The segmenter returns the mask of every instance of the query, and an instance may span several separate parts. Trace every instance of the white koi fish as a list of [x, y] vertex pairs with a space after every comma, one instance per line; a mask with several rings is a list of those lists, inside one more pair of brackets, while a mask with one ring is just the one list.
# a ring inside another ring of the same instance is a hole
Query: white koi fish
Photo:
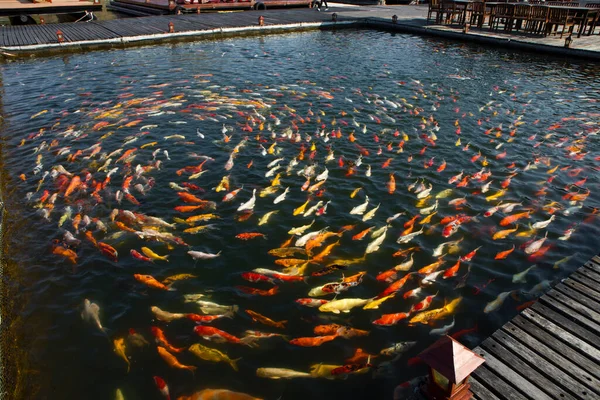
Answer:
[[253, 210], [254, 206], [255, 206], [256, 198], [255, 193], [256, 195], [256, 189], [253, 189], [253, 193], [251, 199], [246, 202], [247, 203], [243, 203], [238, 207], [237, 211]]
[[189, 251], [187, 252], [194, 260], [205, 259], [212, 259], [220, 256], [221, 252], [221, 251], [215, 254], [210, 253], [206, 253], [198, 251]]
[[350, 212], [351, 215], [362, 215], [364, 214], [369, 203], [369, 197], [367, 196], [365, 196], [366, 198], [365, 202], [362, 204], [353, 208]]
[[533, 242], [527, 246], [524, 250], [526, 254], [532, 254], [538, 251], [541, 247], [547, 238], [547, 233], [549, 232], [546, 232], [545, 236], [542, 238]]
[[422, 227], [419, 231], [407, 234], [408, 235], [401, 236], [397, 239], [397, 243], [401, 244], [403, 243], [407, 243], [409, 242], [417, 236], [422, 234], [424, 229], [424, 227]]
[[535, 229], [541, 229], [545, 228], [555, 219], [555, 215], [552, 215], [548, 220], [544, 221], [537, 222], [532, 225], [532, 228]]

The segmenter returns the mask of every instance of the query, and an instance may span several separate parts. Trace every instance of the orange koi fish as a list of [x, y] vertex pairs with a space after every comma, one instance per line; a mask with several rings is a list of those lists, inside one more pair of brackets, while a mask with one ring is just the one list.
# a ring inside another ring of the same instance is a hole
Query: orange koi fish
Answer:
[[154, 337], [157, 344], [164, 347], [165, 348], [169, 351], [175, 353], [179, 353], [185, 350], [185, 348], [177, 348], [171, 345], [167, 339], [166, 338], [164, 333], [160, 328], [156, 327], [152, 326], [154, 327], [151, 327], [151, 331]]
[[77, 188], [81, 186], [82, 182], [81, 183], [81, 178], [78, 176], [74, 176], [68, 186], [65, 192], [65, 197], [67, 197], [74, 192]]
[[417, 215], [412, 218], [412, 219], [408, 221], [404, 224], [404, 228], [408, 229], [409, 228], [413, 227], [414, 224], [417, 219], [420, 218], [420, 215]]
[[531, 211], [527, 211], [525, 212], [519, 213], [508, 216], [504, 218], [499, 222], [500, 226], [507, 226], [512, 224], [520, 219], [525, 218], [529, 218], [530, 216]]
[[446, 162], [447, 161], [443, 160], [442, 164], [438, 167], [437, 172], [443, 172], [441, 171], [445, 170], [446, 166]]
[[339, 336], [336, 334], [332, 335], [312, 337], [306, 337], [296, 338], [289, 341], [290, 344], [298, 346], [307, 347], [316, 347], [320, 346], [325, 343], [334, 340]]
[[101, 242], [97, 242], [97, 245], [101, 253], [110, 258], [113, 262], [117, 262], [118, 253], [117, 252], [113, 247], [105, 243]]
[[366, 229], [357, 234], [352, 237], [352, 240], [362, 240], [373, 228], [374, 227], [370, 227]]
[[437, 261], [426, 266], [418, 270], [418, 273], [421, 274], [426, 275], [431, 273], [435, 271], [445, 262], [441, 256]]
[[92, 233], [89, 229], [88, 231], [85, 232], [85, 236], [93, 245], [97, 247], [98, 246], [97, 242]]
[[379, 299], [384, 297], [392, 293], [399, 291], [404, 285], [407, 282], [411, 275], [411, 273], [410, 273], [398, 280], [393, 283], [380, 294], [375, 299]]
[[158, 346], [157, 350], [159, 354], [168, 365], [173, 368], [189, 370], [193, 373], [198, 368], [194, 366], [189, 366], [181, 364], [172, 354], [167, 351], [164, 347]]
[[396, 189], [396, 185], [394, 175], [393, 173], [389, 175], [389, 179], [390, 178], [387, 184], [388, 193], [391, 194], [393, 194], [394, 193]]
[[418, 246], [414, 246], [408, 249], [400, 250], [399, 250], [392, 255], [394, 257], [401, 257], [406, 255], [413, 251], [420, 251], [420, 247]]
[[443, 274], [443, 279], [445, 279], [453, 277], [457, 274], [460, 267], [460, 259], [455, 265], [447, 269]]
[[260, 237], [267, 239], [267, 237], [265, 234], [254, 232], [249, 232], [247, 233], [242, 233], [235, 236], [237, 238], [243, 240], [248, 240]]
[[187, 203], [205, 203], [205, 200], [203, 200], [189, 193], [185, 192], [177, 192], [178, 196], [182, 199], [181, 200]]
[[499, 252], [496, 255], [494, 259], [499, 260], [507, 258], [507, 256], [515, 250], [515, 245], [513, 244], [512, 248], [508, 250]]
[[194, 331], [197, 335], [209, 340], [217, 342], [228, 342], [238, 344], [247, 344], [240, 339], [226, 332], [210, 326], [199, 325], [194, 328]]
[[68, 259], [72, 264], [76, 264], [77, 262], [77, 254], [72, 250], [57, 245], [53, 247], [52, 252], [53, 254], [60, 255]]
[[237, 289], [247, 294], [254, 295], [266, 296], [270, 296], [274, 295], [279, 292], [277, 291], [279, 290], [277, 286], [275, 286], [272, 288], [268, 290], [263, 290], [255, 288], [244, 286], [236, 286], [236, 290]]
[[125, 152], [121, 157], [119, 157], [116, 162], [115, 160], [115, 164], [119, 162], [120, 161], [124, 160], [131, 156], [136, 150], [137, 152], [137, 148], [132, 148], [134, 149], [130, 149], [126, 151]]
[[383, 326], [391, 326], [396, 324], [400, 321], [409, 317], [411, 313], [400, 312], [402, 313], [386, 314], [382, 315], [381, 318], [377, 319], [378, 320], [373, 321], [373, 324]]
[[178, 206], [174, 208], [175, 210], [175, 211], [187, 213], [185, 212], [192, 212], [198, 209], [201, 209], [205, 207], [204, 205], [198, 205], [196, 206]]
[[172, 291], [176, 289], [171, 288], [163, 284], [150, 275], [134, 274], [134, 278], [138, 281], [150, 287], [158, 289], [168, 291]]
[[353, 356], [345, 360], [345, 363], [351, 364], [352, 363], [359, 363], [367, 361], [374, 358], [378, 357], [377, 355], [373, 355], [363, 351], [362, 349], [358, 348], [357, 348]]

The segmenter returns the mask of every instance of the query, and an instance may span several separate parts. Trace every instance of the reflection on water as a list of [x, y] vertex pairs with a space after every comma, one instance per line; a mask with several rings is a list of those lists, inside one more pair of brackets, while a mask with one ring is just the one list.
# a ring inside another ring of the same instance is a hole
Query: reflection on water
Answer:
[[[174, 399], [204, 389], [228, 389], [263, 398], [390, 397], [395, 386], [425, 372], [414, 357], [443, 333], [450, 333], [471, 347], [595, 253], [597, 233], [598, 90], [595, 67], [441, 41], [378, 32], [346, 31], [306, 33], [106, 52], [3, 64], [5, 122], [2, 132], [3, 179], [10, 223], [5, 241], [11, 268], [14, 329], [19, 347], [28, 350], [19, 362], [19, 398], [114, 398], [118, 388], [126, 399], [163, 399], [153, 377], [164, 379]], [[299, 378], [272, 380], [267, 377], [292, 375]], [[399, 342], [417, 342], [400, 349]], [[175, 358], [182, 368], [168, 366]]]

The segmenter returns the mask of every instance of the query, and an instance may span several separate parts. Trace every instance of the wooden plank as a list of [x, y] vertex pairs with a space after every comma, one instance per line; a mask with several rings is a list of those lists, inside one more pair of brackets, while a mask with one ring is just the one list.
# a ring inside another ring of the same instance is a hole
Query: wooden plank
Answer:
[[555, 382], [562, 388], [570, 393], [577, 398], [591, 399], [595, 396], [590, 396], [587, 390], [583, 388], [563, 371], [551, 363], [545, 362], [541, 362], [540, 355], [530, 349], [515, 339], [510, 335], [499, 329], [494, 335], [494, 339], [525, 361], [530, 365], [549, 379]]
[[591, 263], [587, 262], [584, 266], [583, 268], [578, 269], [578, 272], [587, 277], [599, 283], [600, 283], [600, 274], [595, 272], [593, 268], [590, 268]]
[[[495, 394], [503, 399], [514, 400], [522, 400], [523, 398], [522, 394], [506, 382], [492, 372], [483, 364], [474, 371], [472, 375], [481, 382], [486, 382]], [[480, 348], [473, 349], [473, 351], [479, 354], [481, 354]]]
[[569, 276], [569, 280], [573, 280], [578, 282], [584, 285], [595, 292], [600, 294], [600, 284], [597, 284], [595, 281], [591, 280], [584, 276], [576, 272]]
[[14, 30], [16, 42], [17, 45], [25, 45], [26, 43], [26, 42], [23, 37], [22, 32], [21, 26], [14, 26], [13, 28]]
[[583, 268], [586, 268], [590, 270], [595, 273], [600, 274], [600, 264], [599, 266], [596, 262], [589, 260], [591, 261], [589, 261], [585, 263]]
[[559, 283], [552, 289], [567, 296], [587, 307], [591, 310], [597, 314], [598, 318], [600, 318], [600, 313], [598, 313], [594, 310], [600, 310], [600, 304], [597, 298], [593, 295], [586, 295], [585, 292], [579, 292], [579, 286], [575, 285], [577, 287], [572, 287], [564, 283]]
[[[529, 313], [516, 316], [509, 324], [514, 324], [532, 336], [539, 340], [571, 361], [587, 372], [600, 379], [600, 369], [597, 364], [600, 351], [580, 340], [544, 318], [538, 315], [532, 317], [533, 311], [529, 310]], [[533, 318], [531, 321], [527, 318]]]
[[471, 390], [474, 395], [479, 399], [484, 400], [501, 400], [496, 396], [481, 383], [478, 379], [473, 376], [471, 376], [468, 381], [471, 386]]
[[569, 319], [577, 321], [583, 328], [589, 331], [594, 332], [600, 332], [600, 326], [588, 318], [582, 315], [574, 309], [570, 307], [550, 296], [546, 295], [541, 297], [538, 301], [538, 303], [541, 303], [559, 312]]
[[590, 261], [595, 264], [596, 264], [596, 266], [593, 270], [599, 273], [600, 273], [600, 257], [598, 256], [594, 256]]
[[581, 339], [589, 343], [596, 348], [600, 348], [600, 336], [596, 335], [596, 333], [588, 330], [559, 313], [536, 301], [528, 310], [523, 311], [522, 315], [526, 314], [526, 311], [533, 310], [538, 314], [551, 322]]
[[585, 296], [588, 300], [596, 304], [594, 309], [599, 310], [600, 308], [600, 303], [596, 302], [600, 300], [600, 293], [593, 290], [589, 288], [585, 285], [570, 278], [565, 280], [562, 284], [572, 290], [575, 290], [575, 292]]
[[492, 337], [496, 337], [499, 332], [504, 332], [508, 333], [528, 348], [535, 352], [538, 356], [538, 363], [542, 363], [542, 359], [548, 360], [548, 364], [552, 364], [566, 373], [579, 382], [578, 388], [583, 384], [590, 391], [594, 392], [600, 397], [600, 381], [580, 368], [575, 365], [559, 354], [555, 352], [545, 345], [514, 325], [512, 325], [510, 330], [503, 327], [501, 331], [497, 331]]
[[[480, 345], [489, 352], [485, 356], [486, 364], [489, 368], [494, 369], [495, 362], [492, 360], [497, 357], [498, 361], [510, 366], [511, 374], [503, 374], [502, 376], [520, 385], [520, 382], [526, 379], [524, 386], [519, 386], [527, 391], [527, 395], [534, 398], [548, 398], [548, 394], [551, 398], [571, 399], [575, 398], [553, 383], [526, 363], [522, 361], [493, 338], [489, 338]], [[513, 381], [512, 375], [517, 375], [518, 379]], [[542, 397], [538, 397], [541, 393]]]
[[16, 29], [20, 45], [26, 45], [31, 44], [30, 41], [29, 37], [24, 28], [24, 26], [16, 26], [17, 29]]
[[[552, 289], [544, 296], [549, 296], [554, 298], [562, 302], [578, 312], [596, 323], [600, 323], [600, 314], [593, 310], [594, 306], [590, 306], [588, 302], [585, 297], [577, 294], [572, 290], [560, 291], [556, 289]], [[555, 287], [561, 286], [560, 284]], [[564, 284], [563, 287], [564, 290]]]

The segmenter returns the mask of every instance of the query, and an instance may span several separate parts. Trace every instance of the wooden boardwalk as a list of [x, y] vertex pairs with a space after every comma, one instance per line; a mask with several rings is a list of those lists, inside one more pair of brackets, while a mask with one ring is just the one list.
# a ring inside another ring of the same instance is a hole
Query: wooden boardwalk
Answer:
[[[359, 6], [332, 4], [328, 12], [320, 12], [309, 8], [235, 12], [153, 16], [105, 21], [4, 27], [0, 28], [0, 54], [18, 56], [41, 55], [68, 52], [161, 43], [173, 41], [194, 40], [207, 37], [237, 36], [298, 30], [344, 27], [356, 27], [431, 35], [487, 45], [502, 46], [537, 52], [548, 52], [568, 57], [577, 56], [600, 60], [600, 35], [584, 36], [575, 40], [570, 49], [564, 49], [564, 40], [556, 36], [543, 37], [491, 32], [487, 30], [473, 30], [464, 35], [459, 27], [428, 25], [426, 21], [427, 6]], [[57, 30], [63, 32], [64, 42], [58, 43]], [[262, 14], [266, 26], [258, 27], [258, 18]], [[391, 23], [392, 15], [398, 15], [398, 24]], [[174, 33], [168, 33], [170, 21], [174, 24]], [[332, 21], [332, 13], [337, 13], [337, 22]]]
[[480, 400], [515, 399], [600, 399], [600, 257], [596, 256], [575, 272], [567, 279], [557, 285], [530, 307], [507, 323], [473, 351], [485, 358], [486, 362], [474, 372], [470, 380], [475, 397]]

